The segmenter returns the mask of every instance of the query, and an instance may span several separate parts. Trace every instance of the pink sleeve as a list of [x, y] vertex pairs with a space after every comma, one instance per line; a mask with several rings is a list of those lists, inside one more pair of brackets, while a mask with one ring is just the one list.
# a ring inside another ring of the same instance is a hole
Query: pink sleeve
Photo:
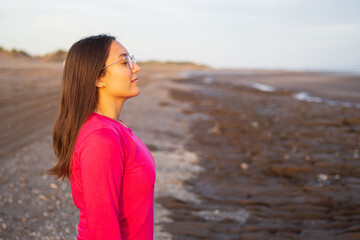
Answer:
[[86, 219], [89, 236], [91, 240], [105, 239], [110, 240], [121, 240], [119, 221], [119, 199], [123, 170], [124, 151], [119, 138], [111, 129], [100, 129], [90, 134], [84, 141], [80, 150], [80, 161], [81, 175], [85, 208]]

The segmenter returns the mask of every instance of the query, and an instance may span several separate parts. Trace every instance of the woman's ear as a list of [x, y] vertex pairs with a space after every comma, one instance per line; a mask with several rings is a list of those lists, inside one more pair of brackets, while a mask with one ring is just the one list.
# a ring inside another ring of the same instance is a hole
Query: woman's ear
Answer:
[[96, 82], [95, 85], [100, 88], [104, 88], [106, 85], [104, 81], [100, 78], [98, 78], [97, 80], [96, 78]]

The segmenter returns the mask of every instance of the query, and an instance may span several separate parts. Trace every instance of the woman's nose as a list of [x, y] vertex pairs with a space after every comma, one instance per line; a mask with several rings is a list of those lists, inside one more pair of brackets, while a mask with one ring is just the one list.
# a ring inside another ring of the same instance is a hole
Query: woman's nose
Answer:
[[132, 70], [133, 73], [136, 73], [140, 71], [141, 70], [140, 66], [136, 63], [134, 63], [134, 68]]

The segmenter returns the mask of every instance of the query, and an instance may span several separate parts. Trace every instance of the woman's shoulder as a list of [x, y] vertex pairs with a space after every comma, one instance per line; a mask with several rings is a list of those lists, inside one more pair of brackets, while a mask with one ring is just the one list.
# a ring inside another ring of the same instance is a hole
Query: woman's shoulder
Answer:
[[75, 144], [75, 150], [86, 141], [89, 137], [98, 138], [114, 138], [120, 140], [121, 143], [124, 143], [124, 134], [121, 128], [116, 127], [113, 122], [107, 121], [103, 120], [105, 119], [100, 118], [96, 115], [95, 114], [91, 114], [81, 128], [78, 135], [77, 140]]

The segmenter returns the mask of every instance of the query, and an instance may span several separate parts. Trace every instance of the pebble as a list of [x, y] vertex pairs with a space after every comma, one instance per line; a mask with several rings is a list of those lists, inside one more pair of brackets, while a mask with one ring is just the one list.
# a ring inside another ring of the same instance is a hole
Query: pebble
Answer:
[[220, 132], [219, 124], [217, 123], [216, 122], [215, 126], [214, 126], [208, 130], [210, 133], [214, 133], [215, 134]]
[[248, 164], [246, 163], [241, 163], [241, 165], [240, 165], [242, 170], [247, 170], [248, 168]]
[[255, 121], [254, 120], [251, 124], [253, 128], [258, 128], [259, 127], [259, 123]]
[[43, 195], [39, 195], [38, 198], [38, 199], [43, 200], [47, 200], [47, 197]]
[[319, 173], [318, 175], [317, 173], [317, 178], [320, 183], [327, 181], [329, 178], [327, 174]]
[[359, 151], [357, 147], [354, 151], [354, 158], [359, 159]]
[[284, 154], [283, 158], [286, 160], [290, 159], [290, 155], [288, 154]]

